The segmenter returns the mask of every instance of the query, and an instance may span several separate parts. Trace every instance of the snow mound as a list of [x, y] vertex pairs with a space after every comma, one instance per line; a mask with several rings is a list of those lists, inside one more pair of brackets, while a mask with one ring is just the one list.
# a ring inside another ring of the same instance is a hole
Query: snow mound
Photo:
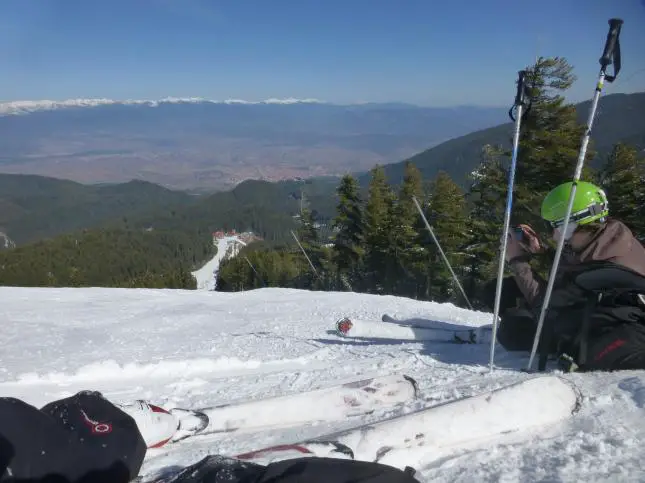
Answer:
[[260, 369], [261, 365], [268, 366], [304, 365], [308, 362], [306, 358], [284, 359], [264, 361], [258, 360], [241, 360], [235, 357], [222, 357], [215, 359], [202, 358], [172, 361], [161, 361], [156, 363], [146, 364], [131, 363], [119, 364], [113, 360], [100, 361], [82, 366], [72, 374], [60, 372], [49, 372], [42, 375], [33, 372], [23, 374], [18, 376], [17, 382], [21, 384], [58, 384], [81, 383], [97, 383], [103, 380], [117, 380], [121, 381], [137, 379], [162, 378], [170, 379], [223, 372], [231, 373], [246, 370]]

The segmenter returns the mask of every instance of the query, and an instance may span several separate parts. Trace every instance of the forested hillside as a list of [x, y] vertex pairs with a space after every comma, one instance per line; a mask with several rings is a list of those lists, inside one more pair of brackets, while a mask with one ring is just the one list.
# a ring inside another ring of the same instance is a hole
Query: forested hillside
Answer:
[[172, 207], [176, 208], [188, 205], [194, 201], [188, 193], [172, 191], [151, 183], [138, 181], [115, 185], [85, 185], [71, 181], [37, 176], [0, 174], [0, 230], [10, 236], [18, 245], [43, 239], [80, 229], [95, 227], [115, 219], [135, 216], [151, 211], [157, 211]]
[[197, 237], [179, 232], [94, 229], [61, 236], [10, 250], [0, 251], [0, 285], [19, 286], [72, 286], [176, 288], [196, 289], [196, 281], [190, 272], [198, 266], [200, 261], [205, 260], [214, 255], [214, 247], [210, 236]]

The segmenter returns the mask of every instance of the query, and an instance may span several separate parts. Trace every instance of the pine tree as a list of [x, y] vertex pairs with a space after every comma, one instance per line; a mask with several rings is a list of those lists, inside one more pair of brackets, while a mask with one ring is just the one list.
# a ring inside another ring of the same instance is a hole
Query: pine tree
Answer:
[[369, 186], [367, 203], [365, 213], [365, 263], [366, 267], [365, 288], [371, 292], [382, 293], [389, 288], [388, 273], [389, 263], [388, 258], [390, 251], [390, 239], [389, 226], [391, 225], [389, 217], [394, 203], [394, 194], [387, 182], [382, 166], [377, 166], [371, 170], [371, 178]]
[[420, 244], [422, 223], [417, 209], [413, 200], [413, 196], [421, 203], [424, 198], [422, 175], [413, 163], [407, 162], [404, 169], [404, 179], [399, 191], [398, 200], [391, 208], [389, 231], [391, 235], [390, 254], [388, 258], [390, 265], [389, 276], [392, 282], [391, 287], [394, 294], [418, 298], [420, 282], [420, 268], [424, 263], [423, 250]]
[[[300, 243], [315, 270], [311, 268], [305, 257], [303, 265], [303, 270], [302, 274], [305, 286], [302, 288], [313, 288], [314, 284], [323, 270], [323, 264], [324, 260], [323, 251], [320, 245], [318, 232], [312, 212], [308, 207], [303, 207], [300, 214], [300, 225], [298, 229], [297, 236]], [[297, 251], [301, 252], [299, 246]], [[306, 255], [302, 254], [303, 258]]]
[[[461, 250], [467, 238], [467, 214], [465, 197], [461, 189], [450, 177], [446, 172], [440, 171], [432, 184], [429, 203], [426, 209], [426, 217], [433, 231], [456, 275], [462, 280], [463, 270], [464, 255]], [[456, 304], [466, 305], [436, 245], [428, 232], [425, 245], [428, 256], [427, 279], [425, 290], [427, 298], [439, 302], [451, 301]]]
[[609, 203], [610, 215], [621, 220], [641, 239], [645, 239], [645, 197], [645, 160], [639, 159], [637, 150], [633, 147], [619, 142], [613, 148], [600, 174], [601, 184], [606, 191]]
[[344, 175], [337, 190], [339, 201], [337, 207], [337, 215], [333, 222], [333, 227], [336, 231], [333, 248], [333, 260], [339, 277], [342, 281], [338, 286], [351, 290], [357, 277], [364, 253], [363, 243], [364, 237], [364, 227], [362, 202], [360, 198], [358, 182], [352, 175]]
[[467, 222], [468, 228], [468, 237], [464, 248], [465, 256], [464, 265], [467, 271], [467, 277], [464, 283], [464, 288], [472, 303], [477, 303], [477, 296], [484, 284], [495, 277], [499, 261], [499, 250], [504, 218], [504, 212], [508, 186], [508, 174], [501, 161], [502, 150], [488, 145], [482, 149], [482, 161], [476, 170], [470, 176], [472, 182], [469, 190], [468, 197], [471, 207]]
[[[585, 127], [577, 121], [575, 105], [566, 103], [561, 93], [569, 89], [575, 80], [572, 68], [564, 58], [539, 58], [533, 65], [527, 68], [527, 82], [530, 88], [531, 106], [522, 122], [516, 174], [516, 192], [513, 209], [513, 223], [530, 223], [537, 230], [545, 232], [546, 227], [540, 217], [541, 202], [546, 194], [557, 185], [572, 179], [580, 147], [580, 143]], [[595, 154], [590, 144], [586, 154], [586, 160], [592, 159]], [[581, 179], [591, 179], [591, 170], [586, 168]]]
[[297, 232], [297, 235], [302, 245], [312, 246], [319, 244], [319, 238], [312, 212], [309, 208], [302, 208], [300, 215], [300, 225]]

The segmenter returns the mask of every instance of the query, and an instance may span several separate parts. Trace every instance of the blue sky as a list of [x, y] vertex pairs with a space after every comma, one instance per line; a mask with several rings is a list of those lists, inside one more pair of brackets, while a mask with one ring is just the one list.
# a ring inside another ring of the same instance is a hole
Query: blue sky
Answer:
[[623, 72], [615, 84], [608, 85], [606, 93], [645, 91], [645, 0], [542, 0], [538, 2], [502, 0], [39, 0], [1, 0], [0, 5], [0, 100], [92, 97], [154, 99], [168, 96], [258, 100], [273, 97], [315, 98], [333, 102], [398, 101], [437, 106], [460, 105], [506, 105], [512, 102], [517, 71], [532, 62], [536, 55], [566, 57], [574, 66], [578, 80], [567, 96], [572, 102], [587, 99], [592, 95], [610, 17], [625, 19], [622, 36]]

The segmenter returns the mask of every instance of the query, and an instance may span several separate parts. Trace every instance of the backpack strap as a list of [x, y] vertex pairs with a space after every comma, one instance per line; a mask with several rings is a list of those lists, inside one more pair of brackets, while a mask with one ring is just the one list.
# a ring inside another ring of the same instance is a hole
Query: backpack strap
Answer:
[[592, 296], [589, 297], [585, 306], [584, 314], [579, 336], [578, 344], [579, 348], [578, 353], [578, 366], [581, 366], [586, 363], [588, 348], [588, 344], [589, 330], [593, 313], [601, 296], [596, 295], [596, 297]]

